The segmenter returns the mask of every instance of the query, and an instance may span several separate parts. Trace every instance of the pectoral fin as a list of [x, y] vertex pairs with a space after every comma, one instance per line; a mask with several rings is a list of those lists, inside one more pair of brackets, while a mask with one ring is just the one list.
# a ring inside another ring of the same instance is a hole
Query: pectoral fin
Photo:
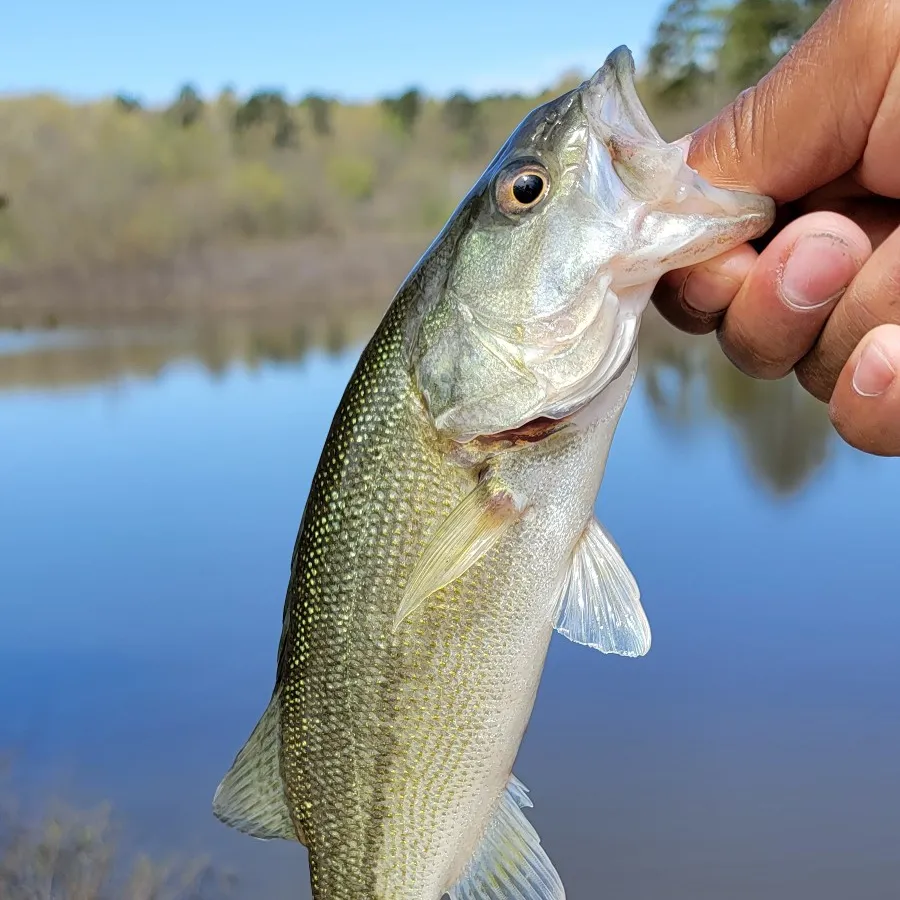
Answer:
[[651, 641], [650, 627], [640, 602], [640, 590], [614, 542], [596, 519], [592, 519], [576, 545], [561, 595], [555, 625], [556, 630], [574, 642], [590, 646], [603, 652], [629, 656], [641, 656], [649, 652]]
[[525, 786], [511, 775], [499, 805], [478, 847], [457, 881], [447, 892], [451, 900], [506, 900], [511, 897], [520, 900], [565, 900], [565, 892], [559, 876], [541, 845], [539, 836], [520, 808], [532, 806]]
[[439, 527], [425, 548], [406, 585], [393, 625], [393, 631], [433, 593], [458, 578], [496, 545], [505, 532], [522, 514], [509, 491], [485, 479], [471, 491]]

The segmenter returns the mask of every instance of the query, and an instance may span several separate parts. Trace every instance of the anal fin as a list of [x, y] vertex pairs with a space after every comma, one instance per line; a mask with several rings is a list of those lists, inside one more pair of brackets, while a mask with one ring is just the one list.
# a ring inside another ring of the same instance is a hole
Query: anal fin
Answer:
[[226, 825], [262, 840], [280, 839], [305, 841], [295, 830], [287, 804], [280, 772], [280, 692], [276, 692], [262, 716], [217, 789], [213, 801], [213, 813]]
[[523, 807], [532, 806], [525, 787], [515, 776], [511, 776], [497, 809], [486, 830], [481, 842], [457, 881], [447, 892], [451, 900], [557, 900], [565, 900], [565, 892], [559, 876], [541, 845], [539, 836], [522, 811]]
[[650, 626], [640, 602], [640, 591], [617, 546], [596, 519], [592, 519], [576, 545], [560, 598], [555, 625], [557, 631], [574, 642], [592, 647], [603, 652], [633, 657], [645, 655], [651, 646]]

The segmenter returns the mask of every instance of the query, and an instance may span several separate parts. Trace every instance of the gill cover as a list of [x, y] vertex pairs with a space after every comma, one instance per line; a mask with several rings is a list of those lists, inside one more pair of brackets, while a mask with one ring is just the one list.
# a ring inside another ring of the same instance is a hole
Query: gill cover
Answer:
[[592, 77], [570, 92], [533, 111], [520, 124], [461, 205], [443, 236], [454, 234], [454, 249], [445, 255], [445, 281], [424, 310], [412, 349], [413, 376], [437, 429], [457, 441], [516, 428], [538, 417], [563, 418], [584, 406], [620, 373], [633, 349], [642, 312], [659, 277], [667, 271], [713, 257], [767, 230], [775, 209], [770, 198], [712, 187], [686, 165], [680, 148], [661, 139], [642, 106], [634, 86], [634, 62], [628, 49], [620, 46]]

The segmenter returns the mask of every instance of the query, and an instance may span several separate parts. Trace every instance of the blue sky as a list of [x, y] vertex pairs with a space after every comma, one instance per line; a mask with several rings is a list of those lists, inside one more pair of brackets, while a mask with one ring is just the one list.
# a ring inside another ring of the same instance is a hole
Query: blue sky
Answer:
[[12, 0], [3, 6], [0, 94], [50, 89], [80, 99], [121, 91], [135, 93], [150, 103], [167, 99], [187, 80], [209, 95], [229, 84], [242, 93], [261, 86], [278, 88], [299, 96], [313, 89], [347, 98], [366, 98], [399, 90], [413, 83], [439, 95], [461, 88], [477, 92], [508, 89], [530, 90], [550, 84], [566, 69], [594, 70], [610, 49], [625, 42], [641, 60], [664, 0], [570, 0], [565, 5], [535, 0], [495, 3], [484, 0], [445, 0], [439, 4], [396, 0], [392, 2], [269, 0], [253, 3], [228, 0], [164, 0], [116, 3], [93, 0]]

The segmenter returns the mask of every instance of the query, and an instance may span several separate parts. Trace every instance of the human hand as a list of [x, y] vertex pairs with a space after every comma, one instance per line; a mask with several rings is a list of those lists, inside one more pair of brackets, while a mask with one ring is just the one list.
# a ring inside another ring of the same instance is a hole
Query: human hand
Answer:
[[715, 185], [756, 191], [773, 197], [780, 207], [775, 225], [755, 248], [746, 244], [707, 263], [669, 273], [659, 284], [653, 300], [664, 317], [683, 330], [698, 334], [716, 330], [724, 352], [739, 369], [757, 378], [780, 378], [794, 371], [803, 388], [828, 404], [832, 423], [845, 440], [863, 451], [881, 455], [900, 455], [900, 146], [900, 5], [894, 0], [835, 0], [793, 50], [760, 82], [691, 136], [688, 163]]

